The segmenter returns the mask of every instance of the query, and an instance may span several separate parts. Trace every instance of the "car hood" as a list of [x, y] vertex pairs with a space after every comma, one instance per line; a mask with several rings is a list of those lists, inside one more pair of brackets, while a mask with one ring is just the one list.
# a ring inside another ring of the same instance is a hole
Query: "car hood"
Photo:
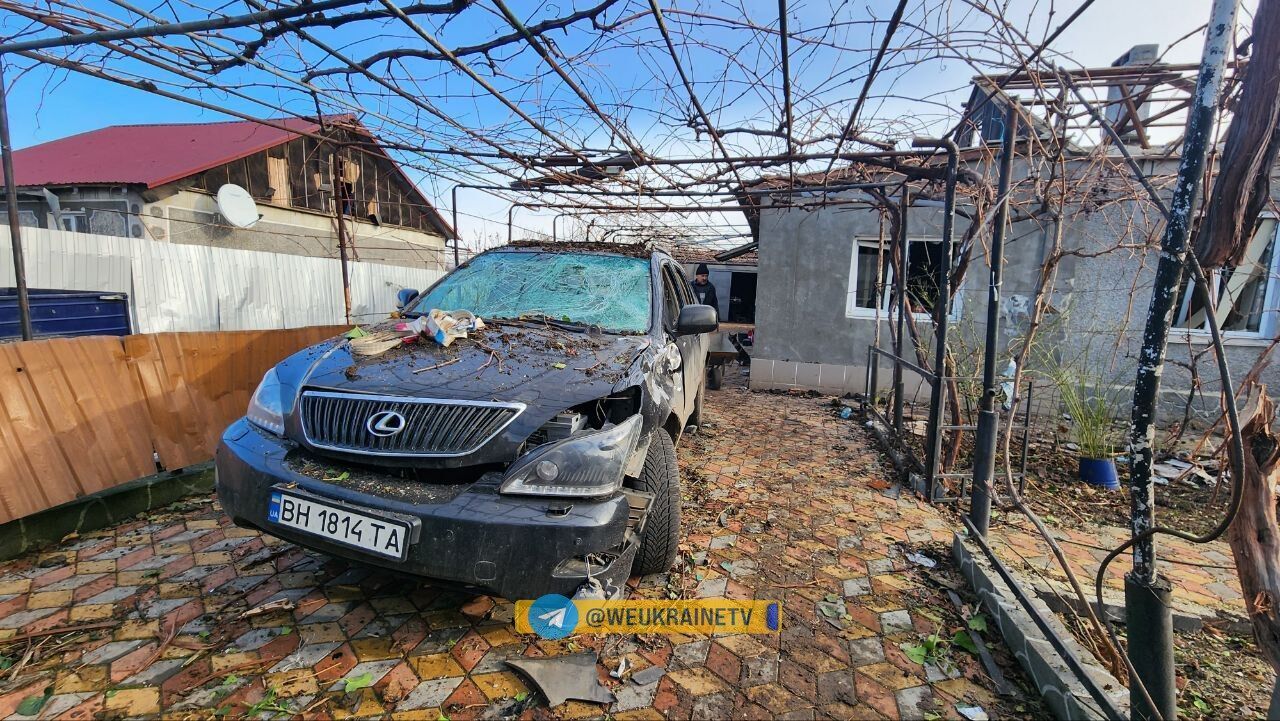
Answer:
[[[632, 367], [651, 342], [646, 336], [575, 332], [544, 325], [492, 325], [444, 348], [431, 339], [419, 337], [414, 343], [398, 346], [377, 356], [357, 357], [351, 353], [349, 341], [341, 338], [311, 349], [307, 355], [315, 359], [301, 378], [280, 380], [299, 389], [306, 387], [374, 394], [449, 399], [521, 402], [533, 408], [547, 407], [551, 413], [606, 395], [633, 372]], [[369, 327], [370, 332], [393, 329], [395, 321]]]

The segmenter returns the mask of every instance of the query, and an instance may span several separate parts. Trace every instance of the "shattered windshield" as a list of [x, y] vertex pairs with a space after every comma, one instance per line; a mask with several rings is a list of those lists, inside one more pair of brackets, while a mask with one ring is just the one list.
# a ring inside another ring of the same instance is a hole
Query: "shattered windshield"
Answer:
[[480, 256], [443, 279], [407, 311], [424, 314], [435, 308], [446, 310], [468, 310], [484, 319], [497, 318], [545, 317], [580, 324], [598, 326], [607, 331], [623, 333], [648, 331], [650, 323], [650, 265], [648, 259], [607, 255], [533, 252], [499, 252]]

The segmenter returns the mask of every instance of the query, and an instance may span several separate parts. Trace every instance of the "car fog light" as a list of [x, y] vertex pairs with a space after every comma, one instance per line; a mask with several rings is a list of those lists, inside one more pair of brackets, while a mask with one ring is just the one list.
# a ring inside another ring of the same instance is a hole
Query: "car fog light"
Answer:
[[556, 479], [559, 474], [559, 467], [554, 462], [547, 460], [543, 460], [536, 464], [536, 472], [539, 478], [544, 481], [551, 481]]

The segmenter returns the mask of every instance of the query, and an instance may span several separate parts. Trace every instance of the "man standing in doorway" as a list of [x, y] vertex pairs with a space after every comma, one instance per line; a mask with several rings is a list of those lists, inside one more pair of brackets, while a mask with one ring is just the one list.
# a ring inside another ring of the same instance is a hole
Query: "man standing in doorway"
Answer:
[[708, 305], [717, 309], [717, 317], [718, 315], [718, 298], [715, 287], [709, 281], [709, 271], [706, 264], [702, 263], [697, 266], [695, 274], [695, 281], [690, 285], [699, 303], [699, 304]]

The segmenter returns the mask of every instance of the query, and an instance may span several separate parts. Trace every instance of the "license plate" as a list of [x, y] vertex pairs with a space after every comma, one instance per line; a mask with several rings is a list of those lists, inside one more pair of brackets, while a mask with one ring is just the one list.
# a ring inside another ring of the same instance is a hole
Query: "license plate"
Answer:
[[270, 522], [322, 537], [334, 542], [381, 556], [404, 560], [411, 540], [411, 529], [408, 524], [382, 516], [356, 510], [349, 506], [342, 506], [278, 491], [272, 491], [267, 518]]

